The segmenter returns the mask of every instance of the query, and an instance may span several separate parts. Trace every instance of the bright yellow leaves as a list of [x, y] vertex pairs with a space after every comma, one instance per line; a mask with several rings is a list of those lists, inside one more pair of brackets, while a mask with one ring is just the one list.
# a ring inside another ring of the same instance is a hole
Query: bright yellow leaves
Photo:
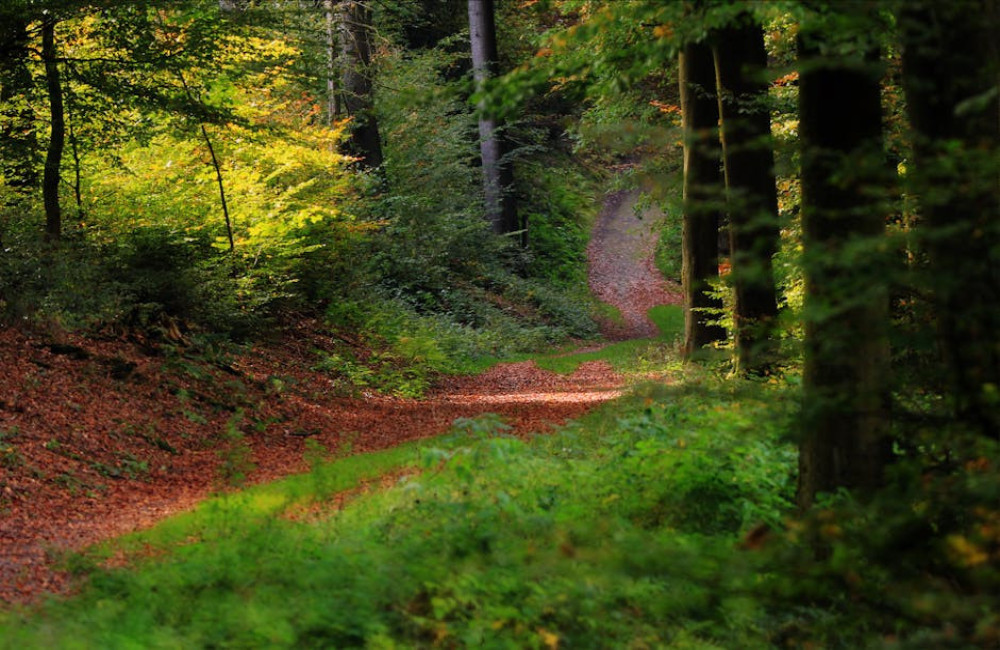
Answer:
[[671, 25], [666, 24], [662, 24], [655, 27], [653, 31], [654, 36], [658, 39], [669, 39], [673, 37], [674, 31]]
[[798, 81], [799, 75], [798, 71], [793, 71], [775, 80], [773, 83], [774, 86], [785, 86], [792, 85]]
[[961, 535], [951, 535], [946, 540], [948, 553], [951, 560], [957, 565], [968, 568], [974, 567], [984, 564], [990, 560], [989, 555], [983, 548]]
[[559, 646], [560, 639], [558, 635], [548, 631], [543, 628], [538, 628], [537, 632], [544, 646], [552, 650], [556, 650]]
[[650, 101], [650, 105], [656, 108], [662, 113], [669, 115], [681, 115], [681, 109], [678, 105], [657, 100]]

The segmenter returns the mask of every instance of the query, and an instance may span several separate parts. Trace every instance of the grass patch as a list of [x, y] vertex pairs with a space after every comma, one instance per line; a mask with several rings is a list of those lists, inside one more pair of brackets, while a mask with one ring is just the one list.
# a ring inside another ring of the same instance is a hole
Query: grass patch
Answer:
[[682, 335], [684, 322], [683, 309], [676, 305], [661, 305], [651, 309], [648, 314], [650, 318], [660, 331], [660, 335], [654, 339], [643, 339], [623, 341], [606, 345], [599, 349], [575, 353], [559, 353], [537, 357], [533, 357], [539, 367], [552, 372], [567, 374], [575, 372], [582, 363], [594, 361], [606, 361], [621, 373], [633, 370], [647, 370], [651, 364], [664, 362], [664, 344], [670, 345]]

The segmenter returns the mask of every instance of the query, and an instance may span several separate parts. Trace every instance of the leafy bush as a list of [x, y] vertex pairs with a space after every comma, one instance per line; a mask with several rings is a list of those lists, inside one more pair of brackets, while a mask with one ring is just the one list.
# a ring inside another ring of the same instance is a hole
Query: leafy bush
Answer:
[[988, 648], [1000, 641], [1000, 481], [993, 465], [999, 451], [996, 440], [984, 440], [954, 428], [943, 435], [941, 430], [901, 457], [891, 470], [890, 483], [871, 500], [862, 502], [845, 493], [832, 494], [800, 520], [792, 523], [768, 548], [762, 568], [767, 577], [759, 591], [773, 613], [769, 621], [775, 640], [793, 646], [816, 645], [831, 648], [886, 647], [905, 649], [930, 648]]

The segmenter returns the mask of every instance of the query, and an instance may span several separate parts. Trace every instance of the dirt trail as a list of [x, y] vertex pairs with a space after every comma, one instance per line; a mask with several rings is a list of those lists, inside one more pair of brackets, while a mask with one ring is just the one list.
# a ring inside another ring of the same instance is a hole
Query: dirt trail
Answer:
[[[62, 553], [145, 527], [197, 504], [217, 489], [218, 437], [239, 408], [247, 413], [241, 422], [256, 465], [249, 482], [263, 483], [306, 469], [303, 457], [307, 437], [332, 449], [349, 440], [355, 452], [371, 451], [446, 432], [456, 418], [492, 412], [503, 416], [518, 434], [543, 431], [621, 394], [623, 379], [602, 361], [583, 364], [574, 374], [564, 376], [541, 370], [532, 362], [501, 364], [476, 377], [446, 378], [423, 400], [333, 397], [329, 377], [309, 369], [316, 361], [315, 350], [333, 349], [333, 342], [310, 323], [302, 323], [281, 341], [258, 347], [203, 377], [204, 370], [167, 368], [163, 358], [151, 356], [133, 341], [84, 339], [65, 334], [58, 349], [14, 329], [0, 329], [0, 604], [29, 601], [44, 593], [62, 592], [70, 587], [69, 577], [52, 566]], [[591, 283], [598, 295], [620, 309], [626, 324], [611, 333], [617, 338], [646, 336], [654, 332], [644, 313], [653, 305], [677, 301], [655, 274], [651, 259], [655, 238], [646, 221], [635, 219], [631, 208], [635, 193], [611, 195], [597, 226], [590, 249]]]
[[648, 319], [647, 312], [653, 307], [666, 304], [679, 304], [682, 298], [678, 288], [664, 280], [654, 265], [654, 255], [663, 214], [656, 207], [648, 207], [637, 217], [635, 207], [640, 195], [640, 190], [618, 191], [609, 195], [594, 229], [588, 250], [590, 286], [596, 296], [619, 309], [623, 319], [623, 324], [605, 326], [605, 335], [615, 340], [652, 337], [658, 334], [656, 326]]

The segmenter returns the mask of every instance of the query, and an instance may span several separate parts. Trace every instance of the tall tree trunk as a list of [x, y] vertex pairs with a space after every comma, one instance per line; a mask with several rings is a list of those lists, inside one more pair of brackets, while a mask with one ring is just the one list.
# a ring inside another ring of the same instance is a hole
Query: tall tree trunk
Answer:
[[731, 279], [734, 290], [734, 318], [739, 371], [753, 374], [765, 374], [774, 360], [775, 346], [772, 335], [778, 309], [771, 261], [778, 248], [779, 239], [777, 194], [765, 72], [767, 60], [762, 27], [746, 15], [736, 18], [739, 22], [718, 32], [713, 39], [713, 51], [718, 90], [718, 107], [721, 125], [731, 263]]
[[34, 122], [34, 115], [27, 101], [27, 94], [32, 86], [31, 74], [27, 66], [29, 37], [27, 30], [27, 20], [18, 16], [0, 15], [0, 162], [9, 186], [27, 193], [37, 189], [39, 177], [38, 170], [38, 143]]
[[[509, 162], [504, 160], [507, 148], [503, 139], [499, 133], [496, 119], [485, 112], [480, 104], [479, 126], [480, 146], [484, 184], [486, 215], [494, 231], [499, 234], [513, 232], [520, 229], [512, 190], [513, 182], [513, 170]], [[494, 0], [468, 0], [469, 21], [472, 59], [476, 89], [481, 90], [489, 78], [496, 75], [498, 62]]]
[[340, 93], [336, 71], [336, 66], [338, 55], [337, 51], [336, 22], [334, 18], [334, 5], [333, 0], [323, 0], [323, 6], [325, 15], [327, 58], [327, 95], [328, 105], [327, 110], [329, 123], [332, 125], [341, 115], [340, 99]]
[[48, 239], [57, 240], [61, 237], [62, 219], [59, 199], [60, 171], [65, 142], [65, 123], [63, 101], [63, 95], [54, 34], [56, 23], [55, 19], [48, 17], [42, 22], [42, 51], [45, 67], [51, 117], [51, 133], [44, 170], [43, 193], [46, 218], [45, 232]]
[[[885, 280], [887, 263], [877, 251], [884, 235], [891, 171], [883, 155], [878, 52], [866, 49], [867, 35], [858, 24], [852, 41], [838, 40], [838, 47], [853, 46], [856, 52], [831, 59], [819, 54], [833, 49], [823, 26], [804, 24], [800, 33], [799, 134], [801, 143], [802, 219], [806, 289], [806, 315], [803, 423], [804, 430], [799, 459], [799, 505], [805, 509], [813, 503], [816, 494], [842, 488], [870, 491], [879, 485], [888, 459], [888, 291]], [[843, 15], [845, 24], [865, 17]]]
[[680, 93], [684, 135], [683, 217], [682, 250], [682, 278], [685, 312], [685, 330], [684, 347], [685, 357], [690, 358], [706, 345], [726, 339], [725, 329], [709, 322], [719, 317], [704, 310], [722, 310], [722, 301], [708, 296], [709, 280], [718, 276], [718, 234], [723, 190], [718, 133], [718, 104], [715, 97], [715, 71], [710, 47], [705, 44], [692, 44], [685, 47], [679, 58]]
[[988, 436], [1000, 436], [1000, 242], [1000, 56], [996, 39], [1000, 24], [1000, 3], [996, 0], [955, 0], [945, 3], [922, 0], [909, 0], [903, 7], [898, 19], [903, 39], [903, 79], [909, 113], [914, 130], [915, 167], [910, 174], [918, 201], [927, 243], [941, 347], [951, 381], [956, 410], [961, 418]]
[[344, 99], [343, 108], [348, 116], [353, 118], [349, 148], [349, 152], [360, 159], [361, 164], [368, 169], [379, 168], [383, 162], [381, 140], [374, 110], [371, 55], [371, 12], [367, 5], [357, 0], [342, 0], [338, 5], [338, 31], [340, 51], [341, 85]]

